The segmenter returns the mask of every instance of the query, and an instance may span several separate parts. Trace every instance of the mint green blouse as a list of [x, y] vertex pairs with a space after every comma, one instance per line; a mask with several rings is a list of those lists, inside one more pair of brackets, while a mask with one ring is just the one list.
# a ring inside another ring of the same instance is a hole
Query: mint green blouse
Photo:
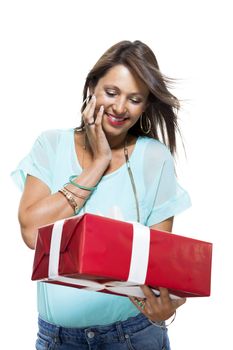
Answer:
[[[139, 136], [130, 159], [130, 164], [136, 185], [139, 202], [141, 224], [151, 226], [179, 213], [190, 206], [190, 199], [188, 194], [177, 182], [173, 159], [167, 147], [159, 141], [146, 137]], [[86, 327], [96, 325], [104, 325], [129, 318], [138, 314], [138, 310], [127, 297], [120, 296], [91, 291], [86, 291], [75, 288], [38, 282], [38, 310], [41, 317], [51, 323], [66, 327]], [[69, 179], [70, 175], [82, 173], [82, 169], [78, 161], [75, 149], [73, 128], [65, 130], [49, 130], [42, 133], [35, 142], [30, 152], [19, 164], [11, 175], [21, 190], [23, 190], [27, 174], [37, 177], [49, 187], [52, 193], [57, 192]], [[133, 191], [126, 164], [124, 164], [114, 172], [102, 177], [97, 189], [87, 201], [85, 207], [85, 212], [91, 213], [125, 221], [137, 221], [136, 205]], [[79, 214], [83, 214], [84, 207]]]

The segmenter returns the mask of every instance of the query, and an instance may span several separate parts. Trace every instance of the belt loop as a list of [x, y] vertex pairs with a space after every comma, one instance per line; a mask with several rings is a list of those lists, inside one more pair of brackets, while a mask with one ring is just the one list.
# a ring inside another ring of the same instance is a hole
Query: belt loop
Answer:
[[116, 325], [117, 334], [119, 338], [120, 343], [121, 342], [125, 342], [124, 329], [123, 331], [122, 323], [120, 322], [116, 322], [115, 326]]
[[56, 326], [55, 333], [53, 340], [55, 344], [61, 344], [61, 339], [60, 335], [62, 330], [62, 327], [58, 326]]

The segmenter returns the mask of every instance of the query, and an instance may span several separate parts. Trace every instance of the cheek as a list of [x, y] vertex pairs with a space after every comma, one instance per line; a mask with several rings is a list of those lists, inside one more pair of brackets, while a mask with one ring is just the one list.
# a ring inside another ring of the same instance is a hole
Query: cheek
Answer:
[[103, 105], [105, 110], [109, 107], [108, 106], [112, 104], [113, 103], [113, 99], [109, 99], [109, 97], [104, 93], [97, 93], [95, 94], [96, 98], [96, 107], [95, 112], [98, 112], [101, 106], [102, 105]]
[[132, 115], [136, 116], [140, 116], [143, 112], [144, 110], [143, 106], [139, 105], [141, 106], [134, 106], [131, 110]]
[[107, 100], [107, 97], [105, 93], [103, 92], [95, 91], [94, 93], [96, 97], [96, 100], [97, 104], [101, 105], [102, 104]]

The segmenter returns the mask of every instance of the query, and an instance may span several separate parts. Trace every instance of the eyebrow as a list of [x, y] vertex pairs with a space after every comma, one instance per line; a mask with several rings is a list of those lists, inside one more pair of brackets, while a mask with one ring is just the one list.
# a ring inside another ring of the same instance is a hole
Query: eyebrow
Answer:
[[[103, 88], [108, 89], [113, 89], [119, 92], [122, 90], [118, 89], [120, 88], [114, 85], [109, 85], [107, 84], [103, 86], [105, 87]], [[144, 98], [146, 96], [142, 93], [137, 92], [133, 92], [128, 95], [130, 96], [134, 96], [136, 95]]]

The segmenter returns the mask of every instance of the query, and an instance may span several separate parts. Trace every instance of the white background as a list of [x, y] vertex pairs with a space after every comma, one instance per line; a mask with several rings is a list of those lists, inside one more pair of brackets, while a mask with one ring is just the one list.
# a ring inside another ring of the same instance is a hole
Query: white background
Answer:
[[212, 296], [208, 298], [190, 299], [178, 312], [176, 322], [169, 327], [172, 350], [223, 349], [225, 338], [230, 342], [232, 305], [232, 242], [231, 207], [233, 174], [230, 165], [232, 158], [232, 105], [231, 98], [233, 57], [230, 48], [232, 44], [230, 1], [130, 1], [61, 1], [57, 0], [25, 1], [1, 1], [0, 10], [1, 59], [0, 70], [1, 126], [0, 133], [1, 169], [0, 174], [1, 238], [1, 279], [0, 318], [3, 325], [2, 334], [7, 341], [6, 349], [33, 349], [37, 330], [36, 285], [30, 281], [33, 253], [22, 242], [17, 221], [17, 210], [20, 194], [9, 175], [22, 157], [28, 153], [35, 139], [41, 131], [52, 128], [72, 127], [78, 125], [82, 88], [86, 74], [103, 52], [113, 44], [123, 39], [144, 41], [153, 49], [164, 73], [179, 80], [173, 93], [183, 100], [183, 108], [180, 114], [180, 123], [186, 147], [187, 160], [181, 146], [177, 166], [179, 181], [190, 193], [193, 207], [175, 219], [174, 232], [214, 243], [212, 283]]

